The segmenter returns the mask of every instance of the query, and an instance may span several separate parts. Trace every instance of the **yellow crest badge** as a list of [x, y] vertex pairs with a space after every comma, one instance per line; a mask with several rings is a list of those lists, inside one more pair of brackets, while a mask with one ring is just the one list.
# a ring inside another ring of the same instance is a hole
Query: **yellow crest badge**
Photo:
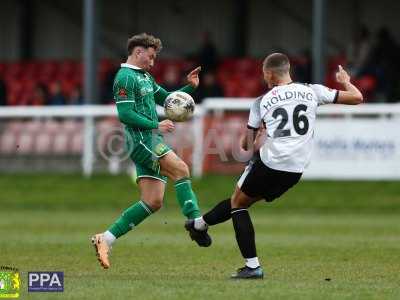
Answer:
[[[11, 270], [3, 271], [3, 267], [1, 270], [0, 268], [0, 298], [19, 298], [20, 283], [21, 283], [19, 274], [17, 270]], [[8, 268], [6, 269], [10, 269], [12, 268]]]

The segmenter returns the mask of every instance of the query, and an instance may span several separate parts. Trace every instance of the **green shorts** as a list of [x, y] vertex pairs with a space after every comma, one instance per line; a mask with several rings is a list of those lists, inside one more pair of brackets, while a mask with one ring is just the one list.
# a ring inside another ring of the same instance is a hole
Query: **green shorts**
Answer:
[[133, 143], [130, 154], [130, 157], [136, 166], [137, 178], [137, 182], [140, 178], [147, 177], [157, 179], [167, 183], [167, 177], [160, 174], [160, 168], [159, 159], [165, 155], [172, 150], [164, 141], [162, 135], [153, 135], [153, 138], [145, 138], [137, 142]]

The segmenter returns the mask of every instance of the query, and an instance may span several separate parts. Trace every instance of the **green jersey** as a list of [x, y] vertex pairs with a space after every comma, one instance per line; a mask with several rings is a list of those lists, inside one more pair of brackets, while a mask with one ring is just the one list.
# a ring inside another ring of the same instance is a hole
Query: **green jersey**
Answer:
[[[119, 120], [125, 125], [125, 135], [127, 148], [130, 153], [130, 157], [135, 163], [139, 173], [152, 177], [159, 177], [159, 168], [158, 159], [167, 153], [171, 149], [164, 143], [162, 135], [157, 130], [159, 121], [156, 109], [156, 104], [163, 105], [167, 97], [170, 93], [157, 84], [152, 76], [144, 70], [132, 65], [126, 64], [121, 64], [121, 68], [117, 73], [114, 82], [113, 89], [114, 99], [117, 107]], [[179, 90], [190, 93], [194, 91], [193, 87], [187, 85]]]
[[[135, 66], [126, 63], [121, 65], [121, 69], [117, 73], [114, 81], [113, 90], [114, 97], [117, 108], [120, 121], [129, 129], [139, 132], [145, 133], [158, 128], [158, 118], [156, 110], [156, 104], [163, 105], [165, 100], [170, 93], [157, 84], [151, 75], [147, 72]], [[192, 93], [195, 89], [189, 85], [184, 87], [180, 90], [185, 92]]]

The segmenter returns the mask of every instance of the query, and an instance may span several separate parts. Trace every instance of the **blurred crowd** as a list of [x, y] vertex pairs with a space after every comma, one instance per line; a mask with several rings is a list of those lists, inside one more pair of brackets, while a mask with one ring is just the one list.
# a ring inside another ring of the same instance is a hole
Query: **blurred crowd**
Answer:
[[[209, 34], [204, 34], [202, 44], [196, 53], [182, 60], [161, 59], [157, 61], [152, 73], [158, 83], [171, 92], [177, 89], [186, 83], [186, 75], [190, 70], [198, 65], [202, 65], [201, 82], [194, 96], [197, 103], [208, 97], [255, 97], [266, 91], [261, 72], [262, 58], [224, 58], [220, 56]], [[400, 47], [390, 31], [384, 27], [372, 34], [366, 26], [361, 26], [346, 50], [341, 54], [329, 58], [327, 62], [325, 84], [333, 88], [340, 88], [335, 81], [335, 74], [338, 63], [346, 67], [353, 77], [353, 81], [362, 91], [367, 102], [398, 102], [400, 98]], [[82, 63], [74, 61], [29, 61], [31, 62], [0, 63], [0, 105], [78, 105], [83, 103], [82, 88]], [[101, 59], [98, 70], [98, 77], [100, 84], [99, 103], [104, 104], [112, 103], [112, 89], [114, 76], [119, 67], [119, 62]], [[301, 82], [311, 82], [312, 61], [309, 49], [297, 55], [290, 56], [295, 80]]]
[[398, 102], [400, 98], [400, 47], [390, 31], [386, 28], [381, 28], [373, 36], [366, 26], [362, 26], [355, 35], [352, 42], [349, 47], [347, 53], [348, 64], [353, 76], [360, 81], [359, 85], [365, 89], [368, 89], [367, 99], [372, 101], [389, 102]]

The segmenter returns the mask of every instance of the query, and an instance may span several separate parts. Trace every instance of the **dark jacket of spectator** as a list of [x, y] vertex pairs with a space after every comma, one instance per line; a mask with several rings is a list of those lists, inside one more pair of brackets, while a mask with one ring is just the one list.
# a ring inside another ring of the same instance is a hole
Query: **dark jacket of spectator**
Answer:
[[55, 82], [51, 88], [51, 91], [48, 104], [51, 105], [65, 105], [66, 103], [66, 99], [62, 92], [61, 88], [61, 84], [58, 82]]
[[207, 72], [203, 74], [203, 75], [199, 86], [195, 92], [194, 97], [195, 102], [197, 103], [201, 103], [202, 102], [204, 98], [213, 97], [223, 97], [223, 90], [221, 86], [217, 82], [215, 74], [212, 72]]
[[70, 95], [67, 100], [67, 104], [70, 105], [79, 105], [83, 104], [83, 99], [82, 95], [81, 90], [79, 87], [75, 87], [72, 91]]
[[205, 32], [203, 35], [203, 39], [202, 44], [198, 52], [198, 61], [199, 63], [202, 67], [203, 72], [206, 71], [215, 71], [218, 65], [218, 54], [216, 46], [212, 40], [210, 34], [211, 33]]

